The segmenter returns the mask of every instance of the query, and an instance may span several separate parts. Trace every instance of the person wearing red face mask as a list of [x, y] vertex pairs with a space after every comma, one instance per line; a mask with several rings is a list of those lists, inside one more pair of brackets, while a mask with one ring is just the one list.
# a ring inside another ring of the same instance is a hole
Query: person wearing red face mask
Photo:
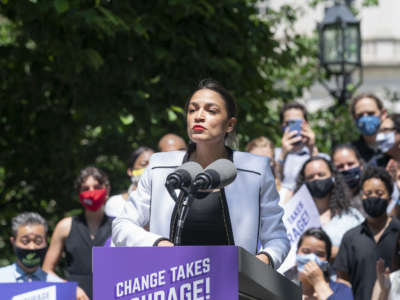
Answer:
[[103, 246], [106, 241], [111, 235], [111, 228], [112, 218], [108, 216], [104, 213], [104, 205], [108, 197], [110, 186], [107, 176], [100, 170], [94, 167], [87, 167], [81, 171], [75, 183], [75, 187], [79, 193], [79, 199], [84, 208], [84, 212], [77, 216], [64, 218], [57, 224], [52, 237], [49, 249], [46, 255], [43, 265], [43, 270], [49, 273], [55, 274], [55, 269], [63, 251], [65, 252], [67, 265], [66, 272], [68, 281], [74, 281], [78, 282], [77, 300], [85, 300], [92, 299], [92, 277], [91, 273], [92, 251], [92, 247], [97, 246]]

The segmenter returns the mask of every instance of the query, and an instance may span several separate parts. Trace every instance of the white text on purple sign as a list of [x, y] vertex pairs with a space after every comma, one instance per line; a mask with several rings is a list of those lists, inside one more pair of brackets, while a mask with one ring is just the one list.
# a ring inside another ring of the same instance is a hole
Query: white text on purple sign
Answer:
[[[210, 299], [210, 277], [197, 278], [198, 276], [205, 275], [210, 272], [211, 268], [210, 258], [207, 257], [202, 259], [171, 267], [167, 270], [162, 270], [123, 281], [118, 282], [115, 287], [115, 298], [119, 298], [129, 296], [135, 296], [129, 300], [206, 300]], [[153, 289], [163, 287], [163, 290], [154, 291]], [[186, 283], [179, 284], [183, 279]], [[168, 284], [173, 286], [168, 288]], [[186, 282], [191, 279], [194, 281]]]

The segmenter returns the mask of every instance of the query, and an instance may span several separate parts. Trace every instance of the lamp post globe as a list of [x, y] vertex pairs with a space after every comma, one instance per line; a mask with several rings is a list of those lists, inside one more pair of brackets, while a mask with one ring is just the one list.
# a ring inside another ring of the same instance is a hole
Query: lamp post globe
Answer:
[[[362, 82], [361, 42], [360, 21], [356, 19], [347, 5], [341, 1], [336, 1], [332, 7], [326, 8], [324, 17], [321, 23], [318, 24], [319, 42], [320, 75], [319, 80], [328, 90], [332, 96], [339, 100], [340, 104], [344, 103], [347, 98], [349, 98], [354, 91]], [[359, 78], [353, 83], [353, 76], [356, 72]], [[333, 86], [326, 80], [328, 79], [333, 82]], [[323, 69], [325, 76], [321, 75]]]

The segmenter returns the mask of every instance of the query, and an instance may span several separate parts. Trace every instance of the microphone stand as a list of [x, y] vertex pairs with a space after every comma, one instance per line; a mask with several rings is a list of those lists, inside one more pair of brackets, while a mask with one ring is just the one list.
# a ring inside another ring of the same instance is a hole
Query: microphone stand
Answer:
[[182, 234], [186, 219], [189, 212], [189, 209], [192, 204], [194, 199], [193, 195], [188, 188], [182, 187], [180, 189], [183, 194], [183, 197], [177, 196], [174, 189], [166, 183], [166, 187], [170, 195], [175, 202], [178, 207], [177, 213], [178, 217], [175, 234], [172, 242], [177, 246], [181, 245], [182, 241]]
[[181, 190], [184, 194], [181, 201], [177, 202], [178, 207], [177, 218], [177, 224], [175, 233], [173, 241], [174, 245], [178, 245], [177, 246], [181, 245], [181, 238], [185, 222], [187, 218], [189, 210], [192, 204], [195, 199], [194, 195], [196, 195], [196, 199], [200, 199], [205, 197], [210, 193], [206, 192], [200, 194], [197, 190], [193, 190], [193, 188], [190, 189], [182, 187]]
[[189, 210], [192, 204], [194, 199], [193, 195], [183, 188], [182, 189], [182, 193], [183, 191], [184, 195], [182, 199], [178, 204], [178, 214], [177, 225], [173, 243], [178, 246], [181, 245], [181, 238], [184, 226], [185, 221], [187, 217]]
[[166, 185], [168, 191], [171, 196], [175, 201], [178, 207], [177, 212], [177, 224], [174, 237], [173, 235], [173, 244], [178, 246], [181, 245], [182, 234], [184, 227], [185, 222], [187, 218], [189, 210], [195, 198], [194, 195], [198, 198], [203, 198], [210, 193], [199, 193], [198, 191], [201, 186], [202, 185], [196, 184], [188, 188], [189, 187], [180, 187], [181, 192], [183, 193], [183, 197], [177, 196], [174, 189], [168, 185]]
[[181, 245], [181, 238], [184, 226], [185, 221], [187, 217], [189, 209], [194, 199], [193, 195], [188, 188], [180, 187], [181, 192], [184, 194], [183, 197], [177, 196], [173, 187], [166, 183], [166, 188], [170, 195], [176, 203], [178, 207], [177, 212], [178, 219], [177, 220], [177, 225], [175, 233], [173, 240], [173, 245]]

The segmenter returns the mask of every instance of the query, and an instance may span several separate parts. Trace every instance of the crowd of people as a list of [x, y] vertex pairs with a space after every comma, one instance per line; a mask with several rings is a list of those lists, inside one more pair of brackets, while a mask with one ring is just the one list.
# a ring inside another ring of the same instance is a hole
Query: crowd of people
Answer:
[[[182, 245], [239, 245], [277, 270], [288, 253], [290, 245], [282, 219], [285, 207], [302, 187], [306, 187], [319, 215], [320, 228], [309, 228], [302, 235], [297, 244], [296, 265], [284, 275], [295, 282], [301, 282], [304, 299], [322, 299], [391, 300], [400, 297], [400, 207], [399, 197], [400, 177], [400, 114], [387, 114], [382, 101], [374, 94], [361, 94], [351, 100], [350, 110], [360, 134], [360, 139], [333, 147], [331, 153], [321, 153], [316, 144], [316, 136], [309, 123], [306, 107], [298, 102], [285, 103], [280, 112], [281, 147], [276, 147], [268, 137], [256, 137], [247, 144], [244, 152], [235, 151], [226, 144], [233, 137], [237, 120], [236, 107], [232, 95], [216, 82], [210, 80], [201, 82], [186, 104], [187, 124], [189, 143], [175, 134], [167, 134], [159, 140], [159, 154], [149, 147], [141, 146], [133, 152], [128, 162], [127, 172], [132, 184], [121, 194], [110, 196], [110, 184], [106, 174], [95, 167], [87, 167], [81, 171], [75, 183], [77, 194], [84, 209], [82, 214], [60, 220], [55, 228], [47, 251], [47, 223], [38, 213], [23, 213], [12, 218], [12, 235], [10, 239], [16, 255], [16, 263], [0, 269], [0, 282], [54, 281], [78, 281], [77, 300], [92, 299], [91, 250], [93, 246], [174, 246], [177, 204], [165, 190], [165, 178], [181, 164], [192, 161], [204, 168], [219, 159], [227, 159], [233, 162], [238, 171], [235, 180], [226, 187], [203, 190], [193, 198], [203, 198], [202, 201], [194, 201], [186, 219], [181, 238]], [[61, 257], [66, 259], [65, 279], [55, 273]]]

